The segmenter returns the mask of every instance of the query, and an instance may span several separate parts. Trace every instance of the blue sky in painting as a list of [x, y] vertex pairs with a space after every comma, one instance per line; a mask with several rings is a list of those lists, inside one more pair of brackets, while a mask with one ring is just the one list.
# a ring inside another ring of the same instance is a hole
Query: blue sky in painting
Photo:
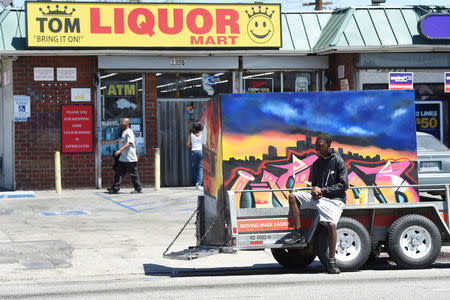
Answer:
[[372, 145], [397, 150], [416, 151], [415, 136], [415, 119], [414, 96], [413, 91], [354, 91], [350, 92], [287, 93], [245, 94], [224, 95], [221, 106], [223, 131], [245, 134], [255, 134], [268, 130], [275, 130], [287, 133], [326, 132], [333, 136], [335, 140], [347, 144]]

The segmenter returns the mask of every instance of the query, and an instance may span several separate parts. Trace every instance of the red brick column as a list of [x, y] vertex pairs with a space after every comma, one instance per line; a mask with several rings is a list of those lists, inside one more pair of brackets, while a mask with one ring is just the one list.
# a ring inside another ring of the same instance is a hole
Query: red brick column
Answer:
[[348, 79], [349, 89], [351, 90], [355, 90], [355, 54], [349, 53], [351, 54], [335, 54], [329, 55], [329, 68], [327, 74], [328, 81], [326, 85], [326, 90], [331, 91], [340, 91], [340, 78], [338, 78], [338, 66], [344, 65], [345, 74], [343, 79]]

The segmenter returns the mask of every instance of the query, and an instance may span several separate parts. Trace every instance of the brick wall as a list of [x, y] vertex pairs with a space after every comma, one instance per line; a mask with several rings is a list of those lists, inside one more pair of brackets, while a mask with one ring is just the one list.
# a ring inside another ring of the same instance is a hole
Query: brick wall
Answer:
[[[13, 75], [14, 95], [28, 95], [31, 99], [31, 116], [27, 122], [15, 122], [15, 177], [17, 190], [48, 189], [54, 189], [55, 185], [54, 166], [54, 151], [61, 151], [61, 118], [60, 114], [61, 104], [70, 104], [71, 88], [91, 88], [92, 92], [90, 104], [94, 104], [94, 120], [96, 115], [95, 98], [96, 91], [94, 86], [93, 77], [96, 72], [97, 61], [96, 57], [59, 57], [20, 57], [13, 63]], [[143, 186], [148, 186], [154, 184], [154, 149], [157, 144], [156, 125], [157, 119], [156, 96], [156, 74], [146, 74], [146, 89], [145, 110], [147, 154], [139, 158], [138, 168]], [[94, 154], [79, 154], [61, 153], [62, 188], [95, 188], [95, 154], [96, 142], [94, 137]], [[112, 168], [113, 159], [109, 157], [102, 157], [102, 179], [104, 188], [111, 185], [114, 174]], [[77, 81], [72, 82], [56, 81], [56, 67], [66, 67], [77, 68]], [[55, 71], [55, 81], [34, 81], [33, 72], [34, 67], [53, 67]], [[124, 181], [124, 187], [131, 186], [128, 175]]]
[[329, 68], [327, 74], [328, 81], [326, 85], [326, 90], [331, 91], [340, 91], [340, 78], [338, 78], [338, 66], [343, 65], [345, 70], [344, 79], [348, 79], [349, 89], [351, 90], [355, 90], [355, 54], [333, 54], [329, 56]]
[[[60, 114], [61, 104], [70, 104], [71, 88], [92, 88], [91, 99], [94, 99], [93, 75], [96, 67], [96, 57], [59, 57], [20, 57], [13, 63], [13, 77], [14, 95], [30, 95], [31, 109], [31, 116], [27, 122], [15, 122], [15, 173], [16, 186], [18, 190], [31, 189], [54, 189], [54, 151], [61, 151], [61, 125]], [[62, 187], [95, 186], [95, 165], [94, 154], [71, 154], [61, 153]], [[34, 67], [54, 67], [55, 81], [34, 81], [33, 72]], [[66, 67], [77, 68], [77, 81], [56, 81], [56, 67]]]

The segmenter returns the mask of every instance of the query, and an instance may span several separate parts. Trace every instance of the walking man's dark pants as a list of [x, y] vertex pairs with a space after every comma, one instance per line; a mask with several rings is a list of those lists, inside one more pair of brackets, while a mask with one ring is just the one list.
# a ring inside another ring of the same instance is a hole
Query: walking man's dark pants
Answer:
[[127, 172], [128, 173], [129, 173], [133, 185], [135, 190], [139, 191], [143, 189], [142, 188], [139, 178], [137, 168], [137, 162], [125, 162], [119, 161], [118, 164], [114, 179], [114, 183], [112, 188], [115, 192], [116, 191], [120, 190], [120, 186], [123, 179]]

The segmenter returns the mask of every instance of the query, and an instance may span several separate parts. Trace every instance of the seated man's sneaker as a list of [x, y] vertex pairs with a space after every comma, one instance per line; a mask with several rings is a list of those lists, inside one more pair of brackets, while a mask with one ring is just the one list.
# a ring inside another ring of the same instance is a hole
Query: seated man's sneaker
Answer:
[[285, 239], [284, 240], [283, 242], [287, 244], [294, 244], [299, 243], [301, 244], [306, 243], [306, 240], [303, 234], [301, 229], [295, 229], [290, 236]]
[[340, 274], [340, 269], [337, 267], [336, 260], [335, 258], [330, 258], [328, 263], [328, 267], [327, 270], [328, 274]]

